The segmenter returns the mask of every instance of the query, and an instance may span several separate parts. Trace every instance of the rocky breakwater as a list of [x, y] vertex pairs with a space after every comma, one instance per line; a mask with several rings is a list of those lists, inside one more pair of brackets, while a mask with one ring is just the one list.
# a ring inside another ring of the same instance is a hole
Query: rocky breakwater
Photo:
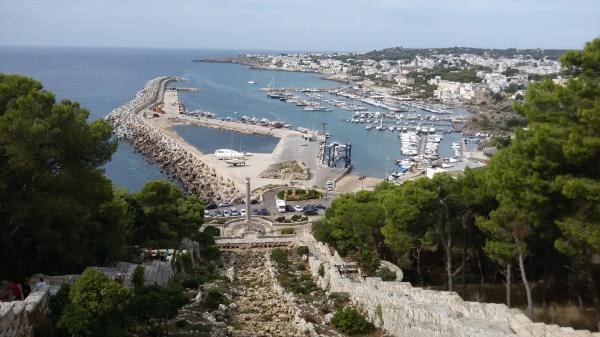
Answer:
[[112, 125], [114, 134], [120, 139], [124, 139], [132, 143], [135, 149], [160, 166], [174, 178], [180, 181], [186, 190], [208, 200], [219, 201], [233, 201], [242, 197], [232, 181], [217, 174], [215, 170], [202, 161], [198, 157], [181, 146], [178, 141], [167, 135], [160, 129], [148, 123], [139, 113], [152, 104], [161, 101], [167, 82], [182, 80], [176, 77], [158, 77], [146, 83], [145, 87], [137, 93], [135, 98], [129, 102], [113, 110], [105, 119]]

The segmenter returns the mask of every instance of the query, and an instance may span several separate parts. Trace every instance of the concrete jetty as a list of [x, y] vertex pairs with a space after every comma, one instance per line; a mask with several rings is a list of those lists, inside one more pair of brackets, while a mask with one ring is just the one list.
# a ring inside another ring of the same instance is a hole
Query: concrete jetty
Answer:
[[135, 148], [151, 160], [155, 162], [175, 178], [181, 182], [186, 190], [208, 200], [221, 201], [230, 201], [240, 199], [242, 195], [231, 180], [217, 173], [215, 169], [210, 167], [197, 156], [170, 135], [148, 122], [148, 120], [139, 114], [149, 107], [163, 101], [166, 86], [169, 82], [182, 80], [176, 77], [158, 77], [146, 83], [145, 87], [137, 93], [133, 100], [113, 110], [105, 119], [113, 126], [114, 133], [118, 138], [130, 141]]
[[[292, 160], [301, 162], [310, 172], [308, 180], [293, 182], [310, 186], [325, 186], [326, 181], [335, 179], [341, 169], [329, 168], [321, 164], [319, 155], [322, 151], [324, 136], [316, 134], [310, 137], [299, 131], [282, 128], [277, 128], [231, 120], [224, 120], [192, 116], [181, 113], [181, 105], [177, 90], [167, 89], [168, 82], [183, 80], [175, 77], [159, 77], [148, 82], [133, 100], [114, 110], [106, 118], [113, 126], [115, 135], [132, 143], [136, 149], [156, 163], [181, 182], [185, 189], [208, 200], [217, 201], [241, 201], [245, 178], [252, 177], [255, 188], [275, 184], [290, 184], [292, 180], [262, 178], [261, 174], [275, 164]], [[259, 134], [272, 136], [280, 139], [272, 153], [248, 153], [244, 160], [246, 165], [233, 167], [223, 160], [219, 160], [214, 153], [203, 153], [180, 136], [173, 130], [173, 125], [185, 124], [222, 129], [249, 134]], [[160, 106], [160, 111], [155, 110]]]

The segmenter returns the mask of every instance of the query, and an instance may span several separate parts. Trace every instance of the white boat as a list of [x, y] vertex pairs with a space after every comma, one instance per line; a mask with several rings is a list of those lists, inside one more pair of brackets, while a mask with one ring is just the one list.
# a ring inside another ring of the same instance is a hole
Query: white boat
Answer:
[[250, 71], [250, 75], [251, 73], [250, 80], [246, 83], [253, 85], [257, 83], [255, 80], [254, 72], [251, 69]]
[[373, 125], [369, 123], [369, 124], [366, 125], [365, 129], [368, 130], [372, 129], [373, 127]]

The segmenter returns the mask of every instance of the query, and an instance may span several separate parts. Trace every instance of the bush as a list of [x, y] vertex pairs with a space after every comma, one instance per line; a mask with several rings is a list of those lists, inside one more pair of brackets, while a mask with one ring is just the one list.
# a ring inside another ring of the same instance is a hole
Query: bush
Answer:
[[212, 226], [208, 226], [204, 229], [203, 233], [204, 232], [211, 234], [213, 236], [220, 236], [220, 229], [216, 227]]
[[198, 279], [196, 278], [188, 278], [181, 283], [182, 287], [190, 289], [197, 289], [200, 283]]
[[373, 250], [369, 249], [364, 249], [360, 254], [358, 260], [358, 265], [362, 272], [368, 275], [373, 275], [379, 266], [380, 262], [379, 258]]
[[294, 228], [288, 228], [290, 227], [281, 229], [281, 234], [283, 235], [287, 235], [294, 234], [295, 232]]
[[303, 217], [302, 215], [301, 221], [308, 221], [308, 216], [304, 215]]
[[344, 333], [351, 334], [360, 334], [368, 332], [373, 329], [373, 325], [368, 321], [355, 309], [350, 307], [347, 307], [342, 310], [337, 312], [336, 313], [331, 320], [331, 323], [335, 328]]
[[320, 277], [324, 277], [324, 271], [325, 273], [324, 265], [321, 263], [318, 269], [318, 274]]
[[292, 216], [291, 220], [295, 222], [297, 222], [301, 221], [301, 220], [303, 216], [298, 214], [296, 214]]
[[297, 254], [301, 256], [310, 254], [309, 253], [309, 248], [306, 246], [298, 246], [296, 249]]
[[314, 189], [309, 189], [307, 194], [306, 189], [302, 188], [296, 189], [288, 189], [284, 191], [279, 191], [277, 194], [277, 198], [286, 200], [291, 201], [296, 201], [312, 199], [318, 199], [322, 197], [322, 193]]
[[271, 259], [276, 263], [279, 268], [286, 268], [289, 266], [289, 262], [287, 253], [285, 250], [279, 249], [278, 250], [277, 248], [272, 250], [271, 255]]
[[227, 299], [223, 293], [217, 289], [213, 288], [206, 290], [206, 294], [204, 300], [204, 304], [211, 309], [214, 310], [218, 308], [219, 304], [225, 304], [227, 303]]
[[286, 217], [285, 219], [285, 216], [279, 216], [275, 218], [274, 221], [277, 222], [281, 222], [285, 221]]
[[134, 270], [131, 278], [131, 282], [133, 286], [134, 289], [138, 289], [144, 285], [144, 273], [145, 271], [143, 266], [141, 265], [137, 265]]
[[395, 272], [386, 267], [383, 267], [376, 272], [376, 276], [381, 278], [384, 281], [395, 281], [397, 276]]

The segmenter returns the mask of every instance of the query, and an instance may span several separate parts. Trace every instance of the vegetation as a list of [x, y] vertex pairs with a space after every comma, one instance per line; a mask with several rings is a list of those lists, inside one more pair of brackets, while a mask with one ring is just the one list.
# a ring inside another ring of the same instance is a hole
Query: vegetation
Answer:
[[372, 324], [355, 309], [351, 307], [348, 307], [336, 312], [331, 320], [331, 324], [337, 329], [342, 332], [353, 335], [358, 334], [366, 333], [370, 331], [374, 328]]
[[377, 271], [375, 276], [379, 277], [384, 281], [395, 281], [397, 276], [395, 272], [386, 267], [382, 267]]
[[356, 58], [371, 59], [379, 61], [384, 59], [391, 60], [402, 60], [413, 59], [417, 56], [430, 56], [438, 54], [453, 54], [458, 55], [462, 54], [489, 55], [493, 57], [511, 57], [515, 55], [520, 55], [529, 56], [536, 59], [542, 59], [546, 57], [557, 60], [566, 50], [552, 49], [517, 49], [513, 48], [503, 49], [491, 49], [460, 47], [438, 48], [413, 48], [393, 47], [369, 52], [364, 54], [351, 55]]
[[[306, 271], [307, 267], [306, 262], [305, 262], [299, 258], [304, 254], [300, 254], [304, 251], [300, 246], [296, 251], [296, 256], [291, 251], [282, 249], [273, 249], [271, 252], [271, 259], [276, 263], [277, 271], [277, 279], [281, 286], [288, 291], [301, 295], [308, 295], [318, 290], [319, 289], [312, 279], [311, 275]], [[299, 261], [296, 263], [290, 263], [290, 254], [292, 258]]]
[[206, 306], [212, 310], [216, 310], [219, 306], [221, 304], [227, 304], [227, 299], [223, 293], [219, 290], [215, 288], [211, 288], [206, 291], [203, 302]]
[[309, 253], [309, 248], [306, 246], [298, 246], [296, 249], [296, 253], [301, 256], [308, 255]]
[[288, 256], [286, 251], [282, 249], [276, 248], [271, 251], [271, 259], [276, 263], [279, 268], [286, 268], [290, 265], [289, 264]]
[[173, 185], [165, 181], [148, 182], [138, 193], [130, 193], [122, 189], [114, 189], [110, 180], [103, 175], [102, 168], [117, 148], [110, 126], [104, 120], [86, 121], [90, 113], [77, 103], [66, 100], [57, 103], [53, 94], [45, 90], [39, 82], [21, 76], [0, 74], [0, 206], [0, 262], [4, 266], [0, 271], [0, 279], [20, 279], [35, 273], [60, 274], [79, 273], [88, 265], [104, 265], [126, 257], [128, 245], [175, 247], [182, 237], [188, 236], [200, 226], [203, 220], [203, 204], [195, 195], [185, 196]]
[[[455, 290], [455, 279], [460, 277], [464, 297], [467, 282], [497, 282], [505, 278], [507, 302], [511, 306], [512, 272], [517, 271], [524, 290], [528, 316], [533, 317], [533, 283], [539, 285], [538, 298], [545, 303], [552, 298], [583, 303], [600, 308], [598, 266], [591, 261], [600, 253], [600, 172], [597, 167], [600, 160], [600, 91], [599, 80], [600, 38], [588, 43], [583, 51], [568, 52], [561, 59], [564, 74], [571, 78], [564, 88], [548, 79], [528, 86], [524, 103], [515, 105], [515, 109], [527, 120], [527, 129], [517, 129], [514, 139], [495, 140], [500, 149], [486, 168], [466, 171], [463, 177], [453, 178], [444, 174], [437, 174], [431, 179], [423, 178], [396, 186], [384, 183], [371, 192], [360, 192], [354, 195], [345, 195], [335, 200], [323, 219], [313, 225], [316, 238], [332, 245], [344, 256], [351, 256], [361, 263], [369, 260], [369, 250], [378, 257], [393, 260], [406, 269], [406, 277], [420, 283], [444, 284], [447, 289]], [[550, 287], [557, 287], [562, 291], [551, 293]]]
[[313, 189], [293, 188], [292, 189], [288, 189], [281, 191], [277, 192], [277, 198], [288, 201], [298, 201], [312, 199], [318, 199], [322, 197], [322, 193]]
[[286, 227], [288, 228], [285, 228], [281, 229], [281, 234], [284, 235], [290, 235], [295, 233], [295, 232], [294, 228]]
[[66, 100], [56, 102], [54, 95], [43, 88], [40, 82], [20, 76], [0, 74], [0, 206], [0, 262], [3, 267], [0, 272], [0, 279], [17, 279], [39, 272], [53, 273], [68, 272], [92, 264], [102, 264], [121, 256], [125, 253], [124, 206], [113, 192], [111, 182], [102, 175], [101, 167], [109, 160], [117, 145], [111, 138], [111, 127], [102, 120], [87, 123], [89, 112], [74, 102]]

